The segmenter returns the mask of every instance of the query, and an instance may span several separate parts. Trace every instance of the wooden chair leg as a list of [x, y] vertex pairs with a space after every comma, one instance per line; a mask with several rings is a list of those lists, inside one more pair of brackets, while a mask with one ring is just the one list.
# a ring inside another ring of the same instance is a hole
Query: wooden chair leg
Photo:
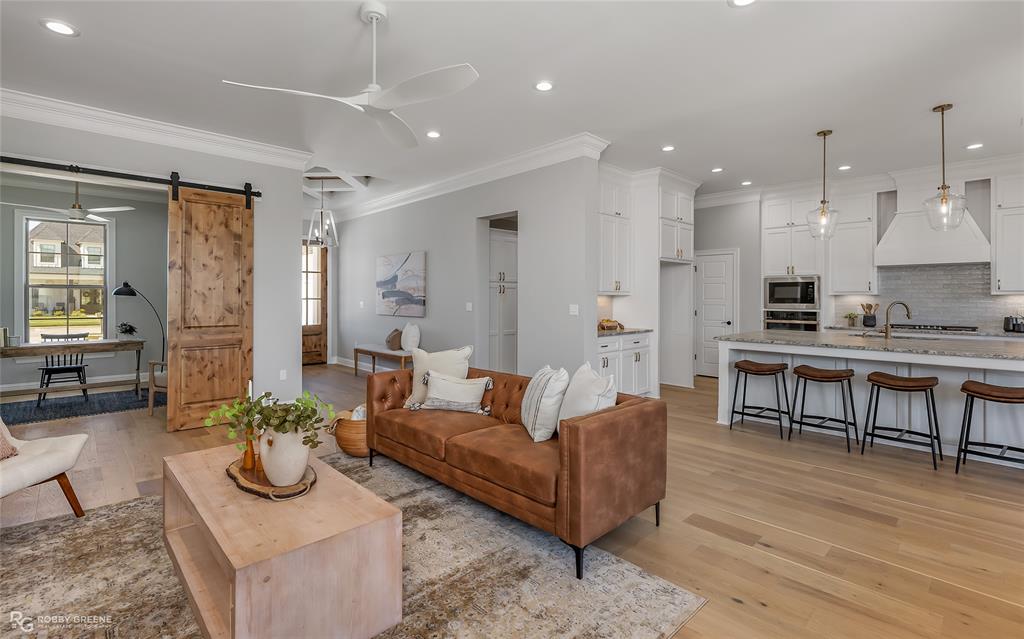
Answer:
[[354, 375], [358, 378], [358, 371], [359, 355], [358, 351], [353, 351], [353, 361]]
[[60, 486], [76, 517], [84, 517], [84, 512], [82, 508], [66, 473], [61, 473], [54, 478]]
[[151, 382], [148, 389], [148, 415], [153, 416], [154, 412], [155, 390], [154, 386]]

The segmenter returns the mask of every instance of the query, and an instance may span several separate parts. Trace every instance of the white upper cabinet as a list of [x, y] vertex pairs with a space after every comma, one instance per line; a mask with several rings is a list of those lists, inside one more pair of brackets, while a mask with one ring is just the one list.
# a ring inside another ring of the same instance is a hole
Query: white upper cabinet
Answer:
[[874, 263], [874, 255], [876, 243], [876, 227], [871, 219], [852, 222], [843, 222], [838, 225], [834, 236], [829, 240], [828, 265], [830, 294], [877, 294], [876, 271]]
[[609, 180], [600, 180], [600, 194], [599, 211], [601, 214], [619, 217], [630, 217], [631, 201], [629, 187]]
[[812, 237], [806, 225], [792, 227], [792, 255], [791, 259], [792, 275], [822, 275], [824, 268], [824, 241]]
[[865, 194], [863, 195], [833, 197], [829, 205], [838, 211], [840, 223], [858, 222], [870, 220], [874, 218], [875, 210], [875, 197], [871, 194]]
[[772, 228], [762, 230], [762, 270], [764, 276], [807, 275], [821, 275], [824, 267], [824, 243], [820, 240], [814, 239], [805, 225], [795, 226]]
[[792, 225], [792, 201], [787, 199], [785, 200], [772, 200], [764, 202], [762, 210], [762, 228], [770, 228], [787, 227]]
[[993, 277], [992, 290], [993, 294], [1024, 294], [1024, 252], [1021, 248], [1024, 244], [1024, 207], [997, 209], [993, 215]]
[[659, 256], [661, 260], [686, 262], [690, 262], [694, 260], [693, 225], [672, 219], [660, 219], [660, 252]]
[[492, 229], [490, 233], [490, 282], [517, 282], [517, 232]]
[[681, 193], [677, 194], [676, 201], [677, 205], [676, 208], [679, 221], [692, 225], [694, 222], [694, 203], [693, 198]]
[[1013, 176], [1005, 176], [997, 177], [995, 181], [995, 204], [997, 209], [1024, 207], [1024, 175], [1017, 175]]
[[791, 259], [791, 230], [787, 227], [766, 229], [762, 233], [762, 268], [764, 276], [781, 276], [790, 274]]
[[692, 225], [694, 220], [694, 205], [693, 198], [688, 195], [665, 188], [661, 188], [659, 201], [660, 205], [659, 214], [659, 218], [683, 222]]
[[600, 248], [599, 271], [599, 294], [626, 294], [630, 292], [632, 268], [632, 227], [629, 219], [601, 214], [599, 221], [599, 244]]

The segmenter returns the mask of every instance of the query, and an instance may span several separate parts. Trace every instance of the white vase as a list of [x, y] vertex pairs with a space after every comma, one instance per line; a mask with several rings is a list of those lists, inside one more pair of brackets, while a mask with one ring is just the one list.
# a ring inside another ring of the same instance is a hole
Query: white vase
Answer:
[[268, 429], [259, 437], [259, 453], [263, 469], [269, 481], [275, 486], [288, 486], [298, 483], [303, 477], [308, 464], [310, 449], [302, 443], [302, 434], [298, 432], [280, 433]]

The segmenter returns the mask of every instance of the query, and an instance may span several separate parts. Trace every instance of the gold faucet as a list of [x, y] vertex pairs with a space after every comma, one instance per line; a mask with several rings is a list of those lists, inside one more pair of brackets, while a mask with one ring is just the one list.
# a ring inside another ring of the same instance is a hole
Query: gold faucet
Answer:
[[892, 335], [891, 312], [894, 306], [900, 305], [905, 308], [907, 320], [912, 319], [912, 313], [910, 307], [905, 302], [899, 301], [894, 301], [888, 305], [886, 312], [886, 322], [884, 328], [885, 339], [891, 339]]

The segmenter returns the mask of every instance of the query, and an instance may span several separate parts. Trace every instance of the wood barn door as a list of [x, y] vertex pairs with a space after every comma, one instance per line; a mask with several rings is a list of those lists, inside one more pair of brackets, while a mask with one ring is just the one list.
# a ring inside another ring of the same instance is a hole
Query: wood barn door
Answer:
[[244, 395], [253, 373], [253, 210], [245, 207], [245, 196], [181, 188], [178, 200], [169, 202], [168, 355], [168, 431], [199, 427], [211, 409]]
[[302, 361], [303, 365], [312, 364], [325, 364], [327, 360], [327, 344], [328, 338], [327, 321], [327, 265], [328, 253], [326, 247], [312, 246], [303, 241], [302, 250]]

